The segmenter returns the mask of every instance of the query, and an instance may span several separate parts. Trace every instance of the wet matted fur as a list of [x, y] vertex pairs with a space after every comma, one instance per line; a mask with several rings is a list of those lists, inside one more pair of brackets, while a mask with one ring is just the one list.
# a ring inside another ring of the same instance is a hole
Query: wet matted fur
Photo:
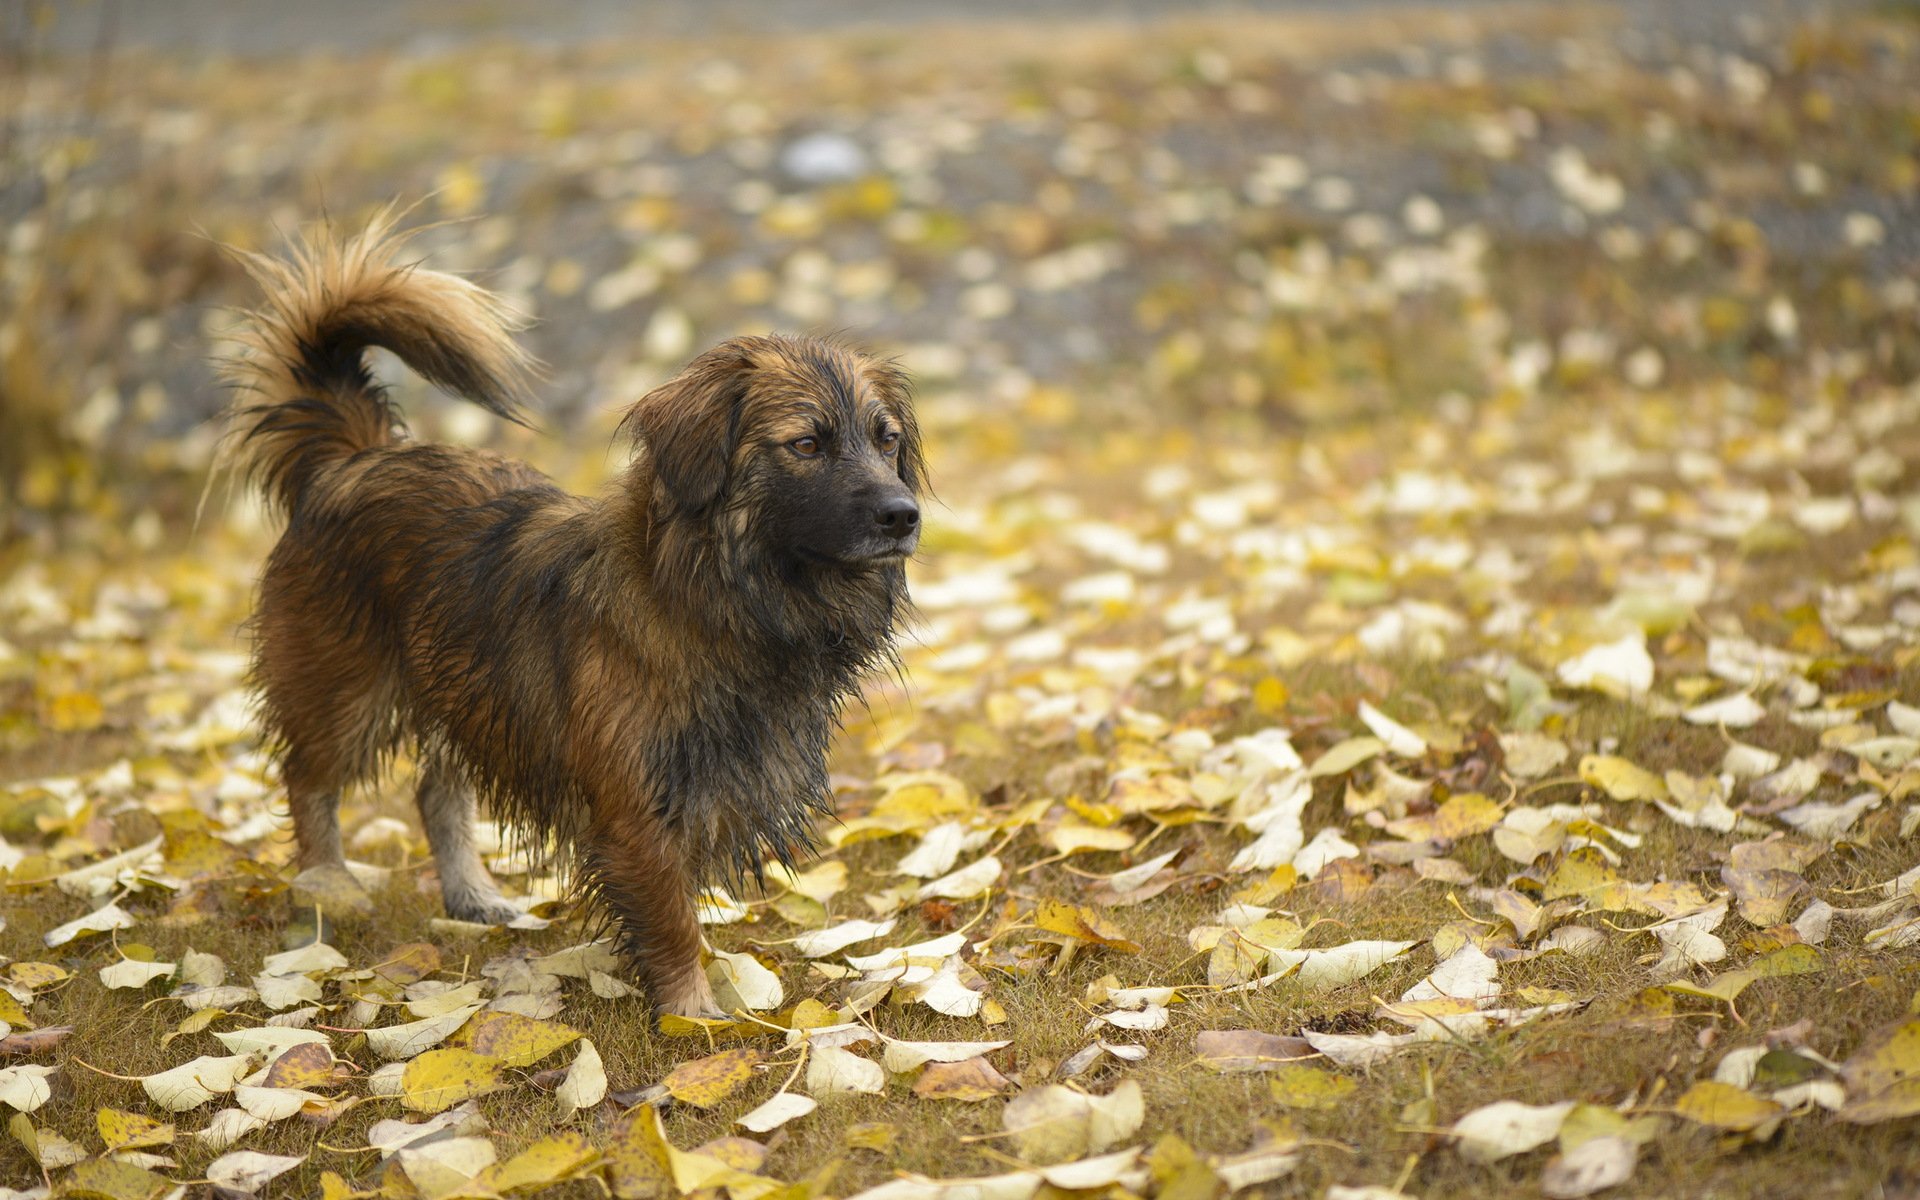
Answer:
[[363, 360], [367, 346], [388, 347], [428, 380], [504, 417], [516, 418], [527, 367], [502, 304], [469, 281], [399, 263], [390, 219], [354, 238], [300, 243], [286, 260], [244, 256], [266, 295], [228, 372], [239, 389], [230, 446], [287, 523], [260, 580], [253, 662], [267, 731], [278, 748], [303, 869], [343, 862], [337, 807], [342, 788], [374, 777], [406, 738], [420, 745], [419, 804], [451, 915], [492, 921], [513, 915], [472, 846], [474, 792], [522, 839], [556, 845], [576, 882], [606, 906], [623, 952], [662, 1009], [713, 1014], [693, 902], [698, 887], [790, 860], [810, 845], [815, 816], [831, 805], [825, 758], [842, 707], [868, 672], [891, 663], [894, 631], [908, 609], [903, 562], [916, 546], [923, 461], [906, 379], [893, 365], [819, 339], [744, 336], [718, 345], [634, 405], [623, 424], [638, 443], [631, 463], [599, 497], [569, 495], [529, 466], [479, 449], [413, 442]]

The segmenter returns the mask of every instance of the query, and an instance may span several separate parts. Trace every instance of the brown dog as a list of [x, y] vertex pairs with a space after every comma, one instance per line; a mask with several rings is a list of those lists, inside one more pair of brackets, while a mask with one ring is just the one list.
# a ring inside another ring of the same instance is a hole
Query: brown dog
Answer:
[[278, 748], [303, 868], [342, 863], [337, 805], [342, 788], [374, 777], [407, 737], [419, 743], [418, 803], [451, 915], [487, 921], [513, 916], [472, 845], [473, 791], [529, 845], [555, 845], [577, 881], [613, 915], [619, 946], [664, 1011], [714, 1015], [693, 899], [701, 883], [759, 874], [768, 855], [786, 864], [811, 844], [814, 816], [830, 809], [825, 757], [842, 706], [870, 670], [891, 663], [894, 629], [908, 609], [903, 563], [917, 546], [923, 461], [906, 379], [894, 366], [820, 340], [746, 336], [718, 345], [633, 406], [624, 423], [641, 445], [630, 466], [597, 498], [572, 496], [526, 465], [480, 450], [412, 442], [362, 360], [368, 345], [388, 347], [428, 380], [512, 419], [526, 366], [501, 303], [467, 281], [395, 262], [398, 240], [384, 217], [357, 239], [301, 245], [287, 262], [247, 255], [247, 267], [268, 293], [229, 372], [243, 393], [233, 412], [235, 449], [288, 524], [264, 571], [255, 623], [255, 667], [267, 728]]

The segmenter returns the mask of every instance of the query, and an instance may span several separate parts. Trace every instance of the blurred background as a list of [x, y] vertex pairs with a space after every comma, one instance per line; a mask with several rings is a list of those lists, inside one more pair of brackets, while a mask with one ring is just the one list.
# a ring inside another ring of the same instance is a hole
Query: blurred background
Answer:
[[[506, 428], [382, 364], [420, 433], [506, 447], [589, 492], [621, 461], [611, 434], [620, 410], [708, 344], [739, 331], [837, 332], [903, 360], [918, 381], [939, 498], [914, 593], [929, 616], [915, 669], [930, 705], [976, 710], [986, 663], [1014, 683], [1058, 660], [1124, 680], [1143, 663], [1242, 654], [1257, 634], [1274, 661], [1455, 648], [1468, 629], [1549, 655], [1611, 621], [1712, 604], [1818, 647], [1834, 633], [1808, 616], [1834, 594], [1800, 554], [1870, 580], [1889, 531], [1920, 527], [1920, 502], [1902, 501], [1915, 448], [1920, 6], [1897, 2], [1309, 3], [863, 3], [858, 0], [259, 4], [209, 0], [0, 0], [0, 675], [16, 772], [96, 759], [135, 729], [174, 728], [237, 678], [251, 580], [270, 537], [249, 499], [217, 490], [196, 530], [224, 400], [212, 369], [251, 289], [220, 246], [267, 249], [322, 218], [349, 230], [390, 200], [413, 205], [421, 257], [502, 290], [535, 320], [525, 338], [547, 365], [538, 432]], [[1876, 590], [1835, 620], [1885, 613]]]
[[[419, 201], [422, 256], [503, 289], [537, 320], [527, 339], [551, 368], [544, 394], [553, 448], [603, 454], [610, 415], [709, 342], [742, 330], [839, 331], [906, 360], [930, 398], [957, 397], [952, 417], [1035, 446], [1063, 431], [1289, 429], [1368, 419], [1399, 406], [1469, 405], [1543, 389], [1566, 398], [1710, 378], [1778, 393], [1793, 380], [1912, 374], [1916, 229], [1911, 5], [1679, 3], [1224, 4], [1153, 0], [948, 5], [854, 0], [324, 4], [8, 0], [0, 8], [0, 455], [9, 542], [173, 537], [184, 531], [216, 433], [211, 361], [248, 290], [218, 244], [261, 249], [323, 216], [350, 228], [378, 203]], [[489, 437], [479, 417], [406, 393], [430, 432]]]

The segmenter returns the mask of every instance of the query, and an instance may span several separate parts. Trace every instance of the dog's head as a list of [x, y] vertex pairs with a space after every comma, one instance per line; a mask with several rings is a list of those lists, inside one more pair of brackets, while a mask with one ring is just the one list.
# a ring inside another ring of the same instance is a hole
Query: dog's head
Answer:
[[894, 365], [819, 339], [756, 336], [732, 339], [704, 353], [672, 380], [643, 397], [626, 418], [653, 466], [654, 503], [681, 518], [724, 523], [735, 535], [756, 539], [768, 550], [820, 565], [851, 568], [906, 558], [918, 547], [924, 462], [906, 376]]

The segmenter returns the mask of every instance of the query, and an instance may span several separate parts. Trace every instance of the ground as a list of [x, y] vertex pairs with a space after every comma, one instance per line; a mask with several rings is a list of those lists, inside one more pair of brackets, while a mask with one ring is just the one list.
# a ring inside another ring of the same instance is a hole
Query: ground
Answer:
[[[1036, 1194], [1910, 1196], [1920, 1193], [1920, 220], [1920, 23], [1909, 5], [1375, 5], [1364, 18], [1304, 8], [984, 9], [955, 24], [927, 5], [880, 17], [824, 2], [763, 31], [740, 5], [672, 5], [662, 33], [583, 2], [540, 30], [487, 7], [422, 8], [434, 24], [400, 42], [372, 8], [249, 28], [235, 6], [200, 4], [205, 39], [102, 5], [13, 5], [0, 21], [6, 254], [0, 269], [0, 906], [2, 1189], [126, 1197], [220, 1188], [273, 1196], [728, 1193], [731, 1198]], [[536, 319], [526, 341], [546, 364], [539, 430], [504, 429], [383, 363], [420, 435], [495, 444], [590, 492], [619, 466], [618, 413], [702, 346], [736, 331], [834, 330], [899, 358], [916, 379], [935, 477], [902, 676], [877, 681], [834, 750], [839, 809], [820, 860], [759, 894], [711, 897], [709, 935], [737, 1022], [659, 1024], [546, 879], [510, 854], [497, 865], [536, 916], [506, 930], [447, 923], [410, 800], [411, 764], [345, 806], [350, 851], [375, 881], [371, 912], [292, 872], [282, 798], [247, 713], [244, 618], [272, 525], [210, 473], [221, 396], [209, 368], [249, 290], [219, 244], [268, 249], [323, 214], [345, 230], [394, 197], [414, 203], [420, 255], [501, 290]]]

